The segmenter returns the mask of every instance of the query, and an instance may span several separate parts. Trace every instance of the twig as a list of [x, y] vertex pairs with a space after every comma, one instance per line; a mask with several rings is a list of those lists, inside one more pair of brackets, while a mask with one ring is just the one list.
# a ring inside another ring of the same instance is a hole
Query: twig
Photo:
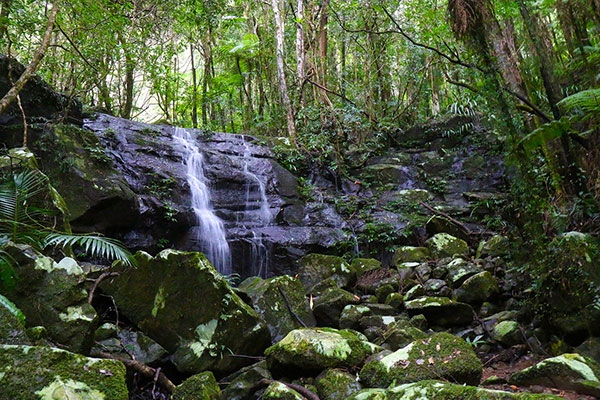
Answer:
[[95, 291], [100, 283], [101, 283], [101, 281], [108, 277], [117, 276], [119, 276], [119, 273], [115, 272], [104, 272], [96, 279], [88, 297], [88, 303], [91, 304], [92, 302]]
[[423, 202], [419, 203], [427, 209], [435, 214], [437, 214], [442, 216], [448, 219], [448, 220], [456, 225], [468, 235], [472, 235], [473, 233], [469, 228], [459, 221], [447, 214], [441, 211], [437, 210]]
[[170, 393], [172, 393], [176, 387], [160, 370], [160, 368], [156, 369], [150, 367], [137, 361], [114, 355], [102, 352], [98, 352], [93, 355], [106, 359], [113, 359], [121, 362], [128, 368], [150, 379], [152, 379], [164, 389]]
[[287, 297], [281, 288], [282, 287], [278, 287], [278, 290], [283, 298], [285, 302], [289, 312], [298, 322], [301, 326], [306, 327], [308, 326], [302, 321], [302, 320], [293, 310]]

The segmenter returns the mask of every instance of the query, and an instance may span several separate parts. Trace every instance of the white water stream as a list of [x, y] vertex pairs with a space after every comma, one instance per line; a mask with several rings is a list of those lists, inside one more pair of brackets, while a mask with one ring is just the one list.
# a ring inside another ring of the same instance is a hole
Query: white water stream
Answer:
[[204, 155], [200, 152], [196, 138], [187, 129], [175, 127], [174, 138], [184, 146], [184, 157], [188, 182], [191, 192], [191, 204], [197, 219], [196, 239], [200, 242], [200, 249], [219, 272], [223, 274], [232, 274], [231, 254], [223, 222], [213, 211], [210, 198], [210, 191], [204, 171]]

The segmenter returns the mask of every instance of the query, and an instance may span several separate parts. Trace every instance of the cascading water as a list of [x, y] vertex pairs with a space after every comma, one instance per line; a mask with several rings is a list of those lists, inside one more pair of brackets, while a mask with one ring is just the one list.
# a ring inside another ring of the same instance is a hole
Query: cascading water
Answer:
[[[273, 217], [269, 207], [268, 199], [266, 193], [266, 184], [255, 173], [250, 170], [251, 149], [244, 136], [242, 138], [244, 149], [242, 161], [243, 163], [243, 173], [247, 177], [245, 207], [245, 215], [251, 214], [254, 218], [248, 218], [257, 227], [265, 227], [272, 223]], [[267, 276], [269, 272], [269, 252], [262, 239], [262, 235], [251, 228], [252, 238], [249, 238], [251, 254], [251, 274], [257, 276]]]
[[223, 222], [213, 212], [210, 199], [210, 192], [207, 179], [204, 173], [204, 158], [198, 147], [196, 139], [189, 131], [183, 128], [175, 128], [174, 137], [184, 147], [184, 156], [188, 182], [191, 192], [191, 202], [196, 218], [197, 226], [194, 227], [199, 245], [199, 250], [203, 252], [221, 274], [232, 274], [231, 254]]

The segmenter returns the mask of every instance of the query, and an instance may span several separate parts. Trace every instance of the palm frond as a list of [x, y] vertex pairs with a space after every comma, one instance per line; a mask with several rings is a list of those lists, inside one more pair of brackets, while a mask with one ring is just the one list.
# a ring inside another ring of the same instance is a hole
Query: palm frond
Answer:
[[2, 295], [0, 295], [0, 307], [4, 307], [10, 313], [16, 317], [23, 323], [25, 323], [25, 317], [23, 313], [12, 302]]
[[119, 260], [129, 266], [133, 266], [135, 262], [131, 253], [117, 240], [99, 236], [89, 235], [83, 235], [56, 233], [51, 233], [46, 238], [44, 247], [51, 246], [68, 247], [76, 245], [82, 247], [86, 253], [92, 256], [102, 257], [112, 260]]

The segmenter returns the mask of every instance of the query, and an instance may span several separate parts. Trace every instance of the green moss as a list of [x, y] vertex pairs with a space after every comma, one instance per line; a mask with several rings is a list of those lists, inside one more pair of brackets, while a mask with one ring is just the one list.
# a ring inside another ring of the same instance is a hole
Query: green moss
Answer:
[[[60, 390], [80, 396], [71, 398], [85, 400], [89, 399], [124, 400], [129, 399], [125, 379], [125, 368], [123, 364], [117, 361], [88, 358], [83, 356], [54, 348], [37, 346], [20, 346], [0, 345], [0, 368], [2, 392], [0, 397], [13, 400], [36, 400], [55, 397], [47, 397], [55, 392], [60, 394]], [[98, 392], [105, 397], [99, 398]]]
[[408, 262], [423, 262], [428, 260], [430, 256], [429, 248], [421, 247], [406, 246], [402, 246], [397, 248], [394, 254], [393, 260], [393, 264], [397, 266], [403, 263]]
[[321, 399], [330, 400], [345, 400], [352, 394], [360, 390], [361, 387], [357, 380], [356, 376], [351, 374], [350, 373], [335, 369], [329, 369], [320, 374], [316, 379], [316, 384], [319, 396]]
[[193, 376], [187, 379], [175, 389], [173, 396], [173, 400], [219, 400], [222, 398], [222, 394], [219, 385], [218, 385], [212, 372], [208, 371]]
[[478, 385], [482, 371], [482, 365], [469, 344], [462, 339], [446, 333], [438, 333], [426, 339], [418, 340], [401, 349], [378, 360], [367, 363], [360, 372], [360, 381], [371, 387], [387, 387], [393, 384], [409, 383], [426, 379], [441, 378], [447, 379], [457, 382]]
[[307, 290], [309, 290], [321, 281], [329, 278], [333, 278], [339, 286], [346, 286], [350, 281], [354, 275], [349, 265], [343, 258], [335, 256], [319, 254], [308, 254], [301, 259], [298, 272], [299, 278]]
[[469, 251], [468, 244], [463, 240], [450, 235], [446, 233], [438, 233], [426, 241], [427, 246], [433, 258], [438, 258], [451, 257], [457, 255], [468, 255]]
[[262, 396], [262, 399], [267, 400], [304, 400], [304, 397], [297, 392], [283, 384], [279, 382], [272, 382], [267, 388]]

